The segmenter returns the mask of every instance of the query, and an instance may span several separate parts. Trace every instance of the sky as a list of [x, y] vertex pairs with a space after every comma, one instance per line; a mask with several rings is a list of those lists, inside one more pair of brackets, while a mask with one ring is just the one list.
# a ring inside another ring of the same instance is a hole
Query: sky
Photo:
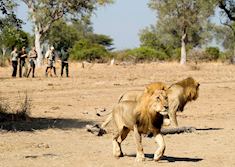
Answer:
[[[104, 34], [109, 36], [114, 39], [114, 49], [119, 50], [138, 47], [140, 43], [139, 38], [139, 34], [140, 30], [152, 24], [156, 23], [155, 13], [147, 7], [148, 0], [115, 0], [115, 3], [104, 7], [100, 7], [95, 13], [92, 19], [94, 31], [95, 33]], [[26, 31], [32, 33], [32, 25], [28, 19], [27, 7], [21, 3], [17, 10], [17, 16], [23, 20], [26, 24], [22, 27]]]

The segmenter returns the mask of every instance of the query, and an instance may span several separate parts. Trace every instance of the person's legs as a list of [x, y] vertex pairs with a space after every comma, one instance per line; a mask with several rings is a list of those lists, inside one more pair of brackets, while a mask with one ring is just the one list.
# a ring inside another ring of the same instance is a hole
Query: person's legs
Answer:
[[22, 76], [22, 70], [23, 62], [24, 61], [20, 60], [19, 69], [19, 75], [20, 79]]
[[32, 68], [32, 76], [34, 79], [35, 75], [35, 63], [33, 63]]
[[28, 66], [25, 60], [23, 64], [24, 70], [23, 76], [26, 77], [28, 72]]
[[46, 68], [45, 75], [47, 78], [48, 74], [48, 69], [51, 67], [47, 66]]
[[56, 75], [57, 77], [56, 72], [56, 67], [55, 66], [52, 67], [53, 69], [55, 77]]
[[32, 70], [32, 68], [31, 66], [27, 75], [28, 78]]
[[68, 63], [65, 64], [66, 70], [66, 77], [69, 77], [68, 64]]
[[13, 69], [12, 77], [16, 77], [17, 71], [17, 61], [12, 61], [12, 65]]
[[64, 62], [61, 62], [61, 78], [63, 76], [64, 64]]

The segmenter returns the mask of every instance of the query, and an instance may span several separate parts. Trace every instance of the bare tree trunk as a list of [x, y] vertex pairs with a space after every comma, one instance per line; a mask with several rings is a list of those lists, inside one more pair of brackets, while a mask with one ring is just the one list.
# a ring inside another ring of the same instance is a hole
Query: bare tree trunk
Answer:
[[35, 25], [35, 45], [38, 56], [37, 61], [38, 66], [41, 66], [43, 63], [43, 57], [41, 49], [41, 44], [40, 39], [41, 41], [41, 35], [37, 27]]
[[232, 64], [235, 64], [235, 45], [233, 51], [234, 51], [232, 59]]
[[3, 47], [2, 48], [2, 53], [3, 57], [5, 57], [7, 49]]
[[180, 64], [182, 65], [186, 64], [186, 55], [187, 57], [186, 52], [186, 42], [185, 44], [186, 35], [188, 34], [184, 33], [181, 39], [181, 57]]

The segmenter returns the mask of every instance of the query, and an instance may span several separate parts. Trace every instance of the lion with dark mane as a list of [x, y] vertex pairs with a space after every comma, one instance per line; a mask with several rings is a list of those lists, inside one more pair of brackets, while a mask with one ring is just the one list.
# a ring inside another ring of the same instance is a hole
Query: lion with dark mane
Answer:
[[174, 126], [178, 126], [178, 122], [176, 118], [176, 112], [179, 111], [183, 111], [186, 104], [191, 101], [197, 99], [199, 94], [199, 88], [200, 84], [191, 77], [189, 77], [172, 85], [168, 88], [167, 92], [169, 104], [169, 113], [168, 113], [170, 120], [173, 124]]
[[121, 147], [121, 143], [127, 136], [130, 131], [133, 130], [137, 149], [136, 160], [139, 161], [145, 160], [144, 159], [143, 147], [141, 143], [141, 134], [151, 133], [155, 136], [155, 140], [159, 145], [159, 146], [154, 155], [154, 160], [159, 160], [162, 156], [164, 152], [165, 148], [165, 143], [163, 137], [160, 132], [161, 127], [163, 124], [163, 116], [160, 112], [167, 112], [168, 108], [168, 103], [166, 91], [162, 90], [155, 90], [150, 93], [146, 92], [142, 94], [138, 101], [122, 101], [114, 106], [112, 113], [112, 118], [114, 126], [113, 149], [113, 155], [116, 157], [124, 156]]

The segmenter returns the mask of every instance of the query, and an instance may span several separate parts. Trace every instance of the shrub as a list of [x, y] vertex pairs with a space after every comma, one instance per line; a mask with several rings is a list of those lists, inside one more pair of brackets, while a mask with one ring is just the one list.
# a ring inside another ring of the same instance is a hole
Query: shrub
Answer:
[[217, 60], [220, 56], [220, 51], [218, 47], [209, 47], [205, 49], [205, 52], [209, 59], [212, 60]]
[[148, 47], [141, 47], [128, 51], [128, 55], [130, 55], [136, 58], [136, 61], [142, 61], [147, 60], [151, 61], [158, 60], [167, 60], [165, 59], [169, 58], [166, 53], [159, 51], [156, 50]]
[[4, 55], [0, 54], [0, 67], [6, 67], [9, 63], [10, 58], [9, 57], [8, 55]]
[[17, 109], [14, 109], [10, 107], [9, 103], [1, 98], [0, 99], [0, 122], [3, 123], [1, 122], [18, 121], [26, 121], [30, 119], [29, 114], [30, 116], [31, 102], [29, 98], [26, 93], [24, 100], [19, 103], [18, 105], [19, 105]]
[[108, 59], [106, 58], [109, 57], [109, 53], [108, 52], [103, 45], [95, 44], [88, 40], [84, 39], [80, 40], [81, 41], [76, 42], [72, 49], [70, 51], [70, 55], [72, 60], [86, 60], [90, 62], [93, 61], [103, 62]]

